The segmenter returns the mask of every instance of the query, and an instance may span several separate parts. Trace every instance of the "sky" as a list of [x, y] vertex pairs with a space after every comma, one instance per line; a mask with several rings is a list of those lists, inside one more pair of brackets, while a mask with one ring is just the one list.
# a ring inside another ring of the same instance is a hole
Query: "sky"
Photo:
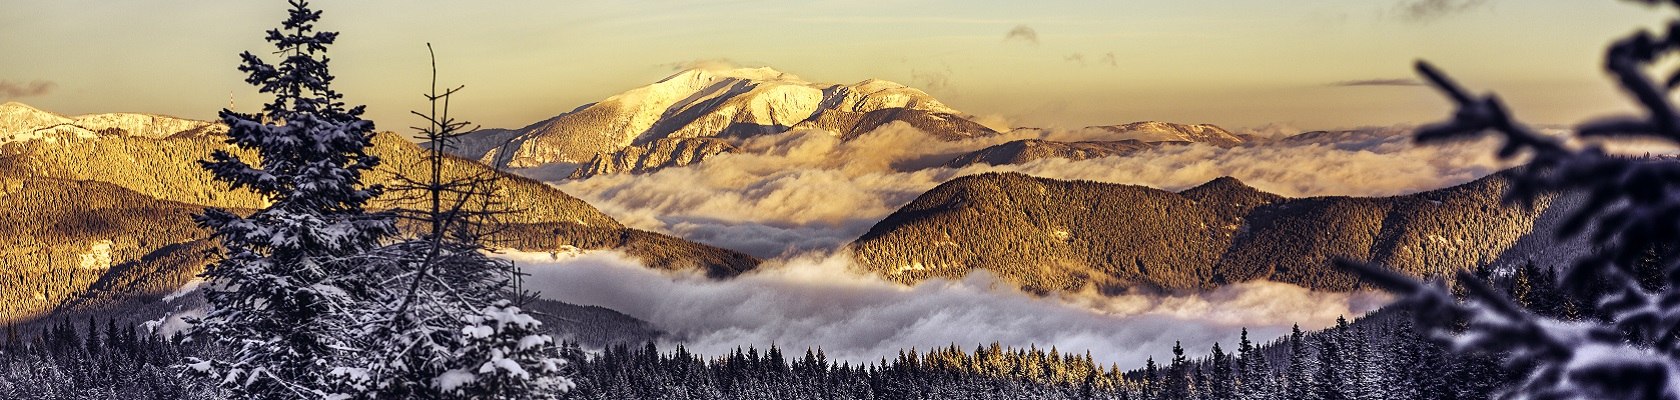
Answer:
[[[467, 86], [455, 103], [455, 114], [486, 127], [520, 127], [699, 65], [769, 66], [814, 82], [850, 83], [876, 77], [919, 87], [965, 113], [1001, 119], [1014, 126], [1071, 127], [1149, 120], [1214, 124], [1234, 128], [1280, 124], [1304, 130], [1417, 123], [1444, 118], [1450, 106], [1428, 87], [1415, 85], [1411, 65], [1416, 59], [1429, 59], [1474, 89], [1500, 92], [1526, 121], [1571, 124], [1590, 116], [1627, 109], [1626, 102], [1599, 69], [1603, 45], [1642, 26], [1655, 26], [1665, 16], [1632, 2], [1562, 0], [1186, 0], [1063, 1], [916, 0], [836, 2], [778, 1], [543, 1], [339, 0], [314, 3], [325, 12], [323, 27], [341, 32], [340, 43], [331, 49], [337, 88], [352, 102], [368, 105], [368, 117], [385, 130], [402, 130], [418, 122], [407, 111], [421, 108], [429, 77], [426, 42], [436, 46], [442, 82]], [[58, 113], [145, 112], [208, 120], [229, 103], [249, 112], [265, 99], [243, 83], [236, 54], [246, 50], [268, 54], [261, 32], [279, 24], [287, 5], [281, 1], [169, 0], [0, 0], [0, 101], [19, 101]]]

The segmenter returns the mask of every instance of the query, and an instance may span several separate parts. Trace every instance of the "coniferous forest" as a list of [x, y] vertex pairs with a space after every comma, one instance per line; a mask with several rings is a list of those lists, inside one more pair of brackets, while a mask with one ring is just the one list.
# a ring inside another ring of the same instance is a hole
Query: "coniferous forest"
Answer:
[[[1486, 399], [1505, 386], [1510, 377], [1491, 356], [1457, 354], [1415, 327], [1409, 311], [1387, 309], [1320, 331], [1302, 332], [1267, 342], [1253, 341], [1245, 334], [1239, 343], [1184, 343], [1172, 349], [1171, 358], [1149, 360], [1144, 368], [1129, 370], [1099, 363], [1091, 353], [1038, 348], [1011, 348], [991, 344], [905, 351], [893, 358], [856, 363], [829, 359], [821, 349], [742, 348], [719, 356], [693, 354], [679, 345], [663, 349], [651, 341], [641, 345], [619, 344], [587, 351], [572, 341], [560, 346], [576, 385], [563, 399], [1199, 399]], [[216, 347], [163, 339], [114, 322], [65, 321], [48, 327], [43, 335], [29, 338], [11, 336], [0, 359], [0, 398], [159, 399], [221, 397], [217, 388], [178, 376], [178, 360]], [[1527, 306], [1564, 319], [1581, 318], [1581, 307], [1557, 289], [1555, 274], [1530, 265], [1506, 271], [1482, 269], [1475, 272]]]

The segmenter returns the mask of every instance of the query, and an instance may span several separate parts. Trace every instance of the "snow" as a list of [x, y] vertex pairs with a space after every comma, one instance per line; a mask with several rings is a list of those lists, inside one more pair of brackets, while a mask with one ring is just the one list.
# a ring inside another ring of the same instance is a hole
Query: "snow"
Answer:
[[114, 242], [111, 240], [100, 240], [91, 245], [88, 252], [80, 254], [79, 268], [86, 270], [102, 270], [109, 269], [113, 263], [112, 253]]
[[517, 345], [517, 349], [523, 351], [553, 342], [551, 338], [545, 335], [528, 335], [522, 338], [521, 338]]
[[160, 115], [136, 113], [113, 113], [93, 114], [71, 117], [45, 111], [17, 102], [0, 103], [0, 143], [32, 141], [38, 140], [49, 143], [57, 143], [60, 139], [98, 137], [100, 131], [108, 129], [119, 129], [128, 136], [151, 138], [164, 138], [184, 132], [202, 129], [204, 133], [226, 133], [226, 127], [214, 122], [190, 120]]
[[927, 269], [925, 265], [919, 261], [915, 261], [913, 262], [899, 267], [894, 270], [892, 274], [895, 275], [900, 275], [908, 272], [925, 270]]
[[495, 331], [495, 329], [491, 327], [482, 325], [475, 325], [462, 328], [462, 333], [468, 337], [477, 338], [483, 338], [491, 336]]
[[482, 366], [480, 371], [481, 373], [492, 372], [486, 370], [492, 367], [506, 371], [510, 375], [515, 376], [521, 379], [529, 379], [529, 373], [514, 360], [503, 357], [501, 353], [497, 351], [492, 361]]
[[442, 390], [446, 392], [453, 392], [458, 390], [465, 385], [471, 384], [477, 381], [477, 375], [471, 372], [459, 369], [452, 369], [444, 373], [436, 378], [437, 385]]
[[194, 278], [173, 292], [162, 298], [162, 302], [171, 302], [195, 291], [204, 283], [204, 280], [200, 278]]
[[[596, 154], [616, 152], [637, 143], [676, 137], [714, 137], [745, 125], [761, 127], [771, 133], [810, 126], [815, 117], [829, 111], [859, 113], [888, 108], [907, 108], [939, 113], [957, 113], [925, 92], [889, 81], [868, 80], [851, 85], [807, 82], [793, 75], [767, 68], [739, 68], [735, 69], [694, 69], [683, 71], [652, 84], [626, 91], [520, 130], [520, 135], [530, 138], [519, 143], [508, 163], [511, 167], [526, 168], [559, 162], [584, 162]], [[484, 157], [480, 154], [466, 154], [472, 157]]]

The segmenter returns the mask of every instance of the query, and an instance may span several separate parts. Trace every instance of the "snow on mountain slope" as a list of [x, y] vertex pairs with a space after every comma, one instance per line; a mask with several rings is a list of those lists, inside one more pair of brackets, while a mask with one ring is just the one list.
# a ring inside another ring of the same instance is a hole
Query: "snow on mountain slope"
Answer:
[[1221, 146], [1236, 146], [1251, 140], [1214, 125], [1204, 124], [1191, 125], [1151, 121], [1144, 121], [1120, 125], [1096, 126], [1087, 129], [1102, 129], [1115, 133], [1117, 139], [1132, 139], [1151, 142], [1177, 141], [1203, 143]]
[[179, 135], [197, 135], [224, 132], [226, 128], [214, 122], [189, 120], [159, 115], [132, 113], [105, 113], [69, 117], [45, 111], [17, 102], [0, 103], [0, 143], [33, 140], [54, 140], [71, 137], [89, 138], [101, 135], [117, 135], [158, 139]]
[[[975, 123], [960, 124], [950, 120], [967, 120], [923, 91], [895, 83], [872, 79], [849, 85], [811, 83], [793, 75], [768, 68], [743, 68], [735, 69], [689, 69], [649, 85], [636, 88], [509, 133], [502, 130], [481, 135], [511, 138], [506, 164], [513, 167], [535, 167], [553, 163], [581, 163], [637, 145], [646, 145], [666, 138], [737, 138], [781, 132], [796, 128], [814, 128], [846, 133], [899, 120], [921, 128], [961, 131], [948, 136], [966, 137], [996, 133]], [[488, 161], [487, 156], [496, 150], [482, 146], [463, 146], [459, 154]], [[464, 142], [489, 142], [469, 136]]]

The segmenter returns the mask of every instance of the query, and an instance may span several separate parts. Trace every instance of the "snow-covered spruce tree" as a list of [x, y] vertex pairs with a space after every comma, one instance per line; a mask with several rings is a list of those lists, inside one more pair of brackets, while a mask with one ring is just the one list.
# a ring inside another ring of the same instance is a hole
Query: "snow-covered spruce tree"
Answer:
[[[1450, 340], [1454, 351], [1496, 356], [1516, 379], [1500, 397], [1524, 399], [1680, 399], [1680, 260], [1673, 245], [1680, 237], [1680, 164], [1672, 160], [1609, 155], [1600, 144], [1583, 144], [1539, 133], [1516, 120], [1496, 95], [1473, 95], [1428, 63], [1419, 62], [1418, 71], [1458, 106], [1452, 120], [1420, 128], [1416, 140], [1428, 143], [1475, 138], [1492, 133], [1503, 139], [1501, 157], [1530, 156], [1530, 164], [1516, 171], [1506, 201], [1530, 206], [1542, 196], [1564, 192], [1583, 193], [1587, 198], [1556, 234], [1562, 238], [1584, 233], [1595, 249], [1564, 268], [1559, 280], [1582, 309], [1578, 318], [1558, 319], [1525, 307], [1467, 271], [1455, 276], [1465, 295], [1461, 302], [1443, 282], [1422, 283], [1379, 266], [1343, 261], [1338, 263], [1366, 280], [1402, 295], [1401, 303], [1412, 309], [1419, 325], [1436, 337]], [[1603, 64], [1615, 81], [1644, 109], [1644, 115], [1617, 116], [1588, 121], [1573, 128], [1575, 138], [1611, 141], [1634, 139], [1680, 144], [1680, 112], [1672, 104], [1673, 89], [1680, 85], [1680, 74], [1671, 70], [1660, 84], [1647, 73], [1673, 68], [1667, 61], [1680, 52], [1680, 19], [1671, 19], [1665, 32], [1640, 31], [1609, 46]], [[1680, 0], [1640, 0], [1650, 6], [1680, 9]]]
[[213, 207], [196, 218], [225, 248], [222, 258], [204, 271], [207, 315], [192, 322], [194, 336], [214, 340], [229, 349], [227, 356], [189, 360], [187, 372], [212, 379], [240, 398], [331, 398], [347, 393], [343, 378], [332, 373], [362, 350], [352, 333], [365, 316], [367, 300], [374, 298], [379, 285], [357, 259], [397, 231], [390, 214], [364, 212], [363, 205], [380, 192], [379, 187], [362, 185], [360, 176], [380, 162], [365, 152], [372, 139], [373, 124], [361, 118], [362, 106], [348, 107], [330, 85], [333, 80], [325, 53], [338, 34], [314, 29], [321, 14], [302, 0], [294, 0], [281, 28], [268, 31], [266, 38], [283, 58], [273, 65], [249, 52], [243, 53], [240, 70], [248, 74], [247, 82], [276, 97], [256, 115], [223, 110], [219, 114], [229, 129], [227, 143], [254, 152], [260, 159], [247, 161], [225, 151], [217, 151], [201, 165], [235, 189], [249, 189], [267, 198], [271, 204], [246, 216]]
[[1237, 398], [1243, 400], [1269, 400], [1275, 398], [1272, 388], [1275, 384], [1271, 367], [1265, 357], [1248, 337], [1247, 329], [1242, 328], [1236, 364], [1236, 373], [1239, 380], [1237, 389], [1238, 393]]
[[1314, 384], [1313, 376], [1319, 367], [1318, 358], [1308, 352], [1305, 336], [1298, 325], [1294, 325], [1288, 340], [1290, 352], [1290, 358], [1288, 368], [1285, 373], [1285, 383], [1288, 386], [1284, 389], [1281, 397], [1293, 399], [1313, 400], [1317, 399]]
[[523, 312], [509, 297], [524, 298], [512, 284], [518, 273], [511, 262], [487, 256], [481, 237], [495, 232], [495, 218], [504, 213], [493, 194], [499, 175], [488, 169], [462, 176], [445, 175], [444, 161], [458, 137], [469, 132], [470, 123], [449, 116], [449, 100], [461, 87], [438, 91], [434, 56], [432, 90], [425, 96], [432, 108], [426, 113], [413, 112], [425, 120], [417, 138], [429, 144], [424, 177], [410, 177], [397, 170], [398, 182], [391, 190], [399, 202], [421, 204], [398, 210], [398, 214], [417, 234], [371, 252], [369, 266], [392, 278], [385, 281], [377, 319], [365, 324], [361, 333], [371, 341], [367, 365], [347, 375], [366, 378], [355, 383], [370, 398], [457, 398], [542, 399], [558, 397], [572, 385], [561, 369], [566, 363], [558, 343], [540, 330], [540, 322]]

